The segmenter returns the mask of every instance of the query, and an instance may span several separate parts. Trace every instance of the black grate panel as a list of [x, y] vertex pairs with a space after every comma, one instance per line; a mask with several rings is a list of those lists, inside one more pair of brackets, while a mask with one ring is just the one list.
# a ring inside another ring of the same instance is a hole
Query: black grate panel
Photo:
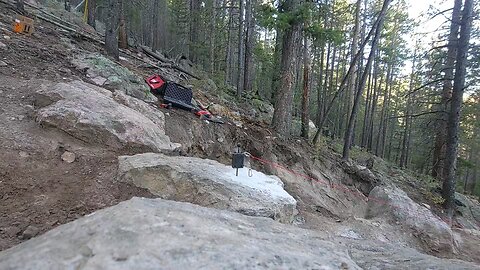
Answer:
[[180, 85], [173, 83], [167, 83], [167, 86], [165, 90], [164, 101], [168, 103], [172, 103], [172, 105], [186, 109], [194, 109], [194, 107], [191, 102], [192, 102], [192, 99], [193, 95], [192, 90], [184, 87]]

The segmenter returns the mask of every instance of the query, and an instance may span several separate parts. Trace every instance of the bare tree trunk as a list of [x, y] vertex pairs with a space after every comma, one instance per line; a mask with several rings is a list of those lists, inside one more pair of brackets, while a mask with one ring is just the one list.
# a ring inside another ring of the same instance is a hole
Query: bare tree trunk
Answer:
[[[411, 116], [411, 111], [412, 103], [414, 99], [414, 94], [411, 94], [408, 98], [406, 107], [405, 116], [405, 125], [402, 143], [402, 146], [400, 160], [400, 164], [399, 164], [401, 168], [407, 167], [408, 159], [409, 137], [411, 126], [412, 117]], [[417, 58], [417, 53], [415, 48], [412, 64], [412, 68], [411, 72], [410, 77], [409, 91], [412, 93], [414, 88], [415, 67]]]
[[194, 63], [198, 63], [198, 58], [199, 32], [200, 25], [201, 20], [200, 15], [201, 4], [202, 4], [200, 0], [190, 0], [190, 11], [189, 42], [189, 46], [190, 58]]
[[308, 139], [309, 131], [309, 119], [310, 121], [309, 112], [309, 103], [310, 81], [310, 52], [309, 48], [310, 46], [309, 42], [308, 37], [304, 36], [304, 52], [303, 63], [304, 67], [303, 74], [303, 85], [302, 106], [302, 110], [301, 137]]
[[244, 88], [246, 92], [251, 92], [253, 89], [253, 72], [254, 68], [253, 59], [253, 53], [255, 42], [255, 25], [254, 20], [253, 11], [255, 4], [251, 2], [255, 0], [246, 0], [246, 23], [245, 46], [245, 51], [244, 74]]
[[122, 0], [118, 0], [119, 10], [119, 17], [120, 15], [119, 22], [119, 48], [126, 49], [128, 48], [128, 40], [127, 29], [126, 25], [125, 14], [124, 1]]
[[166, 24], [167, 8], [167, 4], [165, 0], [153, 0], [152, 12], [151, 17], [152, 24], [153, 26], [151, 30], [152, 38], [152, 51], [160, 51], [164, 52], [167, 48], [167, 29]]
[[[374, 132], [375, 116], [378, 100], [379, 93], [382, 86], [382, 83], [383, 77], [382, 75], [381, 80], [379, 86], [377, 83], [377, 79], [374, 80], [373, 93], [370, 112], [369, 124], [368, 129], [369, 127], [369, 135], [367, 138], [367, 149], [368, 151], [373, 152], [373, 140]], [[378, 72], [378, 64], [377, 63], [377, 68], [373, 70], [373, 77], [377, 78]], [[381, 74], [383, 74], [385, 70], [385, 64], [381, 70]], [[376, 61], [376, 63], [380, 62]]]
[[239, 13], [238, 36], [238, 57], [237, 61], [238, 63], [237, 86], [237, 95], [239, 98], [242, 94], [244, 90], [244, 76], [245, 72], [244, 68], [245, 60], [244, 25], [244, 1], [246, 0], [239, 0]]
[[386, 79], [385, 91], [381, 114], [380, 125], [378, 130], [377, 143], [375, 151], [376, 155], [383, 158], [384, 154], [386, 137], [387, 133], [387, 122], [389, 115], [389, 107], [391, 94], [392, 90], [393, 74], [393, 64], [388, 64], [388, 67]]
[[[275, 107], [272, 124], [275, 130], [281, 135], [286, 137], [290, 136], [290, 123], [286, 123], [290, 117], [292, 109], [291, 105], [294, 91], [294, 80], [296, 61], [297, 56], [296, 51], [300, 39], [301, 25], [298, 21], [292, 21], [283, 38], [281, 68], [281, 77], [280, 81], [281, 85], [278, 90], [276, 97]], [[300, 4], [300, 0], [287, 0], [284, 4], [285, 11], [290, 12], [296, 10]]]
[[363, 92], [365, 85], [368, 72], [372, 64], [374, 54], [378, 44], [383, 26], [384, 20], [388, 6], [392, 0], [384, 0], [383, 4], [382, 9], [379, 15], [379, 21], [372, 41], [371, 50], [367, 62], [366, 67], [364, 71], [360, 80], [354, 101], [350, 118], [347, 130], [345, 134], [343, 150], [342, 157], [345, 160], [349, 158], [350, 147], [353, 139], [354, 125], [358, 111], [360, 102], [360, 98]]
[[353, 60], [350, 64], [349, 68], [346, 74], [342, 80], [338, 89], [335, 93], [334, 96], [328, 105], [324, 105], [325, 109], [323, 116], [317, 128], [318, 129], [313, 140], [313, 144], [317, 144], [319, 137], [327, 118], [328, 114], [332, 108], [335, 100], [338, 96], [344, 89], [346, 85], [348, 79], [351, 75], [353, 70], [357, 64], [363, 54], [364, 49], [368, 42], [370, 38], [373, 34], [379, 23], [383, 21], [383, 17], [378, 16], [372, 27], [360, 47]]
[[118, 37], [119, 15], [119, 4], [118, 0], [108, 0], [108, 4], [106, 24], [105, 40], [106, 52], [115, 59], [118, 60], [119, 56], [118, 43]]
[[213, 75], [215, 71], [215, 65], [216, 57], [215, 48], [216, 28], [216, 24], [217, 10], [216, 12], [217, 4], [216, 0], [209, 0], [210, 5], [210, 13], [209, 11], [210, 17], [209, 26], [210, 30], [209, 37], [209, 70], [211, 75]]
[[[472, 177], [467, 186], [467, 194], [474, 194], [475, 188], [478, 182], [479, 177], [478, 172], [478, 168], [474, 168]], [[477, 163], [478, 165], [478, 160]]]
[[[152, 21], [149, 19], [142, 19], [142, 44], [149, 47], [152, 45], [151, 39], [152, 39], [151, 31], [152, 27]], [[151, 15], [150, 8], [148, 9], [145, 8], [142, 13], [143, 18], [151, 18]], [[150, 0], [152, 1], [154, 0]]]
[[283, 32], [281, 29], [277, 29], [276, 32], [275, 46], [274, 50], [273, 59], [273, 74], [271, 84], [271, 99], [274, 103], [275, 101], [275, 97], [279, 87], [280, 81], [280, 74], [281, 52], [281, 48], [283, 41]]
[[458, 150], [459, 129], [460, 119], [460, 114], [463, 101], [463, 96], [465, 85], [466, 69], [469, 44], [473, 18], [472, 14], [473, 4], [473, 0], [465, 0], [462, 15], [460, 35], [458, 42], [458, 48], [455, 67], [453, 90], [451, 101], [450, 112], [448, 118], [448, 126], [446, 142], [447, 146], [446, 153], [446, 160], [444, 173], [445, 177], [443, 184], [442, 194], [445, 201], [444, 206], [450, 219], [453, 217], [455, 202], [456, 166]]
[[[448, 45], [447, 57], [444, 70], [445, 73], [441, 99], [440, 110], [448, 111], [448, 104], [452, 94], [452, 83], [454, 76], [455, 61], [457, 50], [457, 46], [460, 22], [462, 4], [462, 0], [455, 0], [452, 14], [452, 18], [450, 26], [450, 30], [447, 47]], [[444, 176], [443, 173], [444, 169], [446, 145], [447, 115], [446, 113], [442, 113], [438, 116], [435, 143], [433, 155], [433, 163], [431, 175], [438, 180], [443, 180]]]
[[320, 52], [320, 58], [319, 73], [318, 77], [317, 96], [317, 110], [316, 123], [318, 127], [321, 122], [323, 117], [323, 106], [324, 104], [322, 94], [323, 86], [322, 81], [323, 83], [323, 77], [324, 69], [323, 69], [325, 58], [325, 44], [320, 45], [322, 46]]
[[[353, 61], [354, 56], [357, 51], [358, 47], [358, 40], [360, 32], [360, 14], [361, 4], [362, 0], [357, 0], [356, 4], [355, 17], [355, 25], [354, 25], [352, 42], [351, 51], [351, 61]], [[353, 71], [352, 70], [352, 75], [349, 77], [347, 89], [347, 97], [346, 102], [347, 100], [346, 112], [349, 112], [350, 112], [353, 105], [353, 101], [355, 87], [355, 83], [357, 75], [357, 70], [356, 65]], [[346, 113], [346, 124], [349, 120], [349, 115]]]
[[95, 29], [96, 29], [96, 0], [88, 0], [87, 12], [88, 12], [87, 17], [87, 24], [91, 26]]
[[[368, 131], [369, 133], [369, 129], [368, 124], [369, 126], [370, 107], [372, 96], [373, 89], [372, 88], [372, 75], [370, 71], [368, 76], [367, 83], [367, 90], [365, 104], [365, 109], [363, 123], [362, 132], [361, 145], [362, 149], [367, 147], [367, 139], [369, 136]], [[350, 110], [351, 112], [351, 108], [345, 111], [346, 115]], [[378, 65], [376, 64], [376, 62], [374, 66]]]
[[228, 34], [227, 38], [226, 59], [226, 70], [225, 81], [228, 85], [233, 83], [233, 57], [234, 51], [233, 47], [234, 41], [233, 43], [234, 31], [234, 15], [233, 8], [228, 9]]

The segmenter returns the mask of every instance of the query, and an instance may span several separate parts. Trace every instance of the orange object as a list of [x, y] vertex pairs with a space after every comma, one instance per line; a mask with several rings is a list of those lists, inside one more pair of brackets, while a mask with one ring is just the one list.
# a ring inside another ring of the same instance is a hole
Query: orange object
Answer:
[[21, 33], [25, 34], [30, 35], [34, 32], [34, 20], [30, 18], [23, 16], [17, 15], [14, 21], [13, 26], [13, 31], [16, 33]]

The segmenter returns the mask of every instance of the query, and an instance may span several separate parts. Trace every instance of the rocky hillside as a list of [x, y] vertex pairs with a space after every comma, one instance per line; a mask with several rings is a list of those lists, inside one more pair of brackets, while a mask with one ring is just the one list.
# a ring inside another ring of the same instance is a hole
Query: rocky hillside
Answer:
[[[369, 169], [361, 164], [371, 157], [359, 151], [352, 162], [341, 162], [335, 150], [335, 142], [325, 141], [317, 150], [304, 140], [282, 140], [270, 129], [271, 105], [254, 98], [236, 99], [229, 95], [228, 89], [218, 89], [212, 80], [187, 66], [200, 80], [171, 67], [161, 67], [156, 60], [135, 49], [124, 51], [118, 63], [105, 56], [99, 37], [70, 14], [55, 10], [43, 10], [77, 27], [75, 31], [67, 30], [51, 22], [36, 19], [36, 32], [30, 36], [15, 34], [10, 31], [10, 24], [16, 13], [10, 3], [1, 1], [0, 16], [0, 161], [0, 269], [130, 269], [134, 267], [149, 269], [161, 265], [167, 268], [216, 268], [397, 269], [473, 269], [480, 268], [480, 206], [477, 200], [458, 195], [459, 210], [454, 224], [446, 224], [435, 200], [435, 189], [419, 177], [377, 159]], [[157, 71], [170, 80], [192, 86], [196, 98], [205, 104], [213, 104], [210, 110], [226, 122], [221, 124], [200, 120], [191, 112], [159, 107], [155, 97], [150, 94], [143, 78]], [[250, 155], [251, 170], [243, 169], [238, 177], [230, 166], [232, 149], [239, 143]], [[38, 14], [39, 10], [28, 8], [30, 14]]]

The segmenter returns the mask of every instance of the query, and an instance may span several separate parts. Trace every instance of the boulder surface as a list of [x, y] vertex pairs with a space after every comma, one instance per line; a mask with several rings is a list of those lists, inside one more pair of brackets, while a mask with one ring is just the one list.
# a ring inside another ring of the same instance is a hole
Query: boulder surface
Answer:
[[156, 112], [157, 117], [155, 122], [151, 119], [154, 115], [145, 116], [139, 108], [147, 109], [148, 105], [140, 100], [131, 101], [133, 98], [123, 96], [122, 102], [134, 108], [126, 106], [115, 101], [111, 92], [99, 87], [79, 81], [65, 83], [46, 83], [40, 86], [35, 95], [35, 102], [38, 109], [36, 118], [39, 123], [53, 126], [80, 140], [108, 146], [115, 149], [131, 148], [157, 152], [173, 150], [178, 146], [170, 142], [169, 137], [165, 135], [163, 115], [160, 111]]
[[58, 227], [49, 232], [0, 253], [0, 269], [8, 270], [19, 269], [30, 270], [87, 269], [200, 269], [362, 269], [361, 267], [372, 269], [479, 269], [475, 264], [460, 261], [440, 259], [419, 253], [411, 249], [390, 249], [354, 243], [348, 247], [338, 243], [322, 240], [320, 235], [316, 232], [285, 225], [266, 218], [250, 217], [236, 213], [197, 206], [192, 204], [154, 199], [134, 198], [112, 207], [98, 211], [83, 218]]
[[463, 228], [468, 229], [480, 230], [480, 204], [479, 202], [464, 195], [465, 194], [457, 193], [455, 195], [456, 199], [456, 203], [457, 211], [456, 220]]
[[248, 177], [248, 169], [244, 168], [240, 170], [237, 177], [234, 169], [216, 161], [190, 157], [169, 156], [153, 153], [145, 153], [132, 156], [123, 156], [119, 157], [118, 181], [129, 183], [139, 187], [148, 189], [151, 193], [165, 199], [188, 202], [204, 206], [235, 211], [252, 216], [270, 217], [281, 222], [290, 223], [296, 213], [296, 200], [284, 190], [282, 181], [277, 176], [270, 176], [252, 170], [252, 177]]
[[434, 252], [452, 252], [454, 249], [453, 233], [448, 224], [435, 215], [428, 209], [413, 201], [403, 190], [394, 187], [376, 186], [370, 193], [366, 217], [371, 218], [384, 217], [389, 221], [400, 226], [409, 231], [419, 240], [421, 245], [427, 250]]
[[86, 76], [92, 80], [92, 82], [99, 86], [114, 90], [118, 90], [130, 96], [146, 101], [153, 102], [157, 100], [150, 92], [148, 87], [143, 78], [132, 72], [127, 68], [112, 61], [101, 54], [97, 53], [90, 53], [86, 54], [81, 54], [72, 59], [72, 64], [79, 70], [86, 73]]

